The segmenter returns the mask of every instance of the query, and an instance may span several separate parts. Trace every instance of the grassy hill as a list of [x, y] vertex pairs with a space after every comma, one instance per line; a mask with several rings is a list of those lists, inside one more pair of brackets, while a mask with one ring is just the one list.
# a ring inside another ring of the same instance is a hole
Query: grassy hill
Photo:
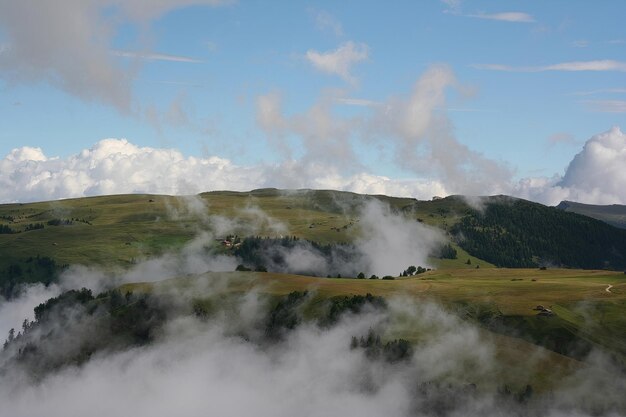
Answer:
[[[626, 307], [626, 275], [608, 271], [516, 269], [464, 269], [459, 270], [431, 271], [419, 276], [388, 281], [378, 280], [332, 279], [293, 275], [248, 272], [212, 273], [177, 278], [156, 283], [137, 283], [124, 285], [121, 290], [137, 293], [169, 293], [173, 291], [192, 292], [198, 302], [205, 302], [213, 308], [230, 294], [240, 294], [255, 289], [276, 296], [284, 296], [295, 291], [314, 292], [313, 311], [326, 300], [338, 297], [370, 294], [390, 300], [396, 297], [407, 297], [424, 301], [434, 301], [463, 318], [479, 325], [484, 331], [484, 337], [495, 341], [499, 358], [508, 362], [511, 370], [519, 370], [500, 377], [517, 385], [529, 382], [516, 379], [515, 375], [532, 379], [534, 387], [553, 387], [561, 373], [565, 374], [580, 366], [578, 360], [594, 347], [599, 347], [613, 354], [622, 364], [626, 364], [626, 339], [623, 331], [626, 327], [626, 316], [622, 313]], [[386, 339], [402, 338], [417, 343], [424, 335], [409, 323], [389, 329]], [[552, 316], [541, 316], [535, 308], [538, 304], [548, 307], [556, 314]], [[536, 358], [530, 361], [524, 359], [530, 357]]]
[[[37, 203], [0, 205], [0, 223], [9, 233], [0, 233], [0, 271], [12, 262], [34, 256], [48, 257], [60, 264], [79, 264], [109, 266], [127, 266], [139, 259], [160, 254], [167, 250], [175, 250], [191, 240], [201, 230], [216, 229], [210, 220], [237, 219], [236, 224], [241, 235], [277, 236], [285, 234], [326, 244], [352, 241], [354, 234], [354, 225], [359, 207], [366, 201], [374, 199], [388, 203], [396, 212], [404, 211], [427, 224], [446, 227], [451, 218], [442, 213], [451, 211], [457, 202], [419, 202], [415, 199], [360, 195], [346, 192], [305, 190], [291, 191], [265, 189], [248, 192], [223, 191], [206, 193], [188, 198], [156, 195], [122, 195], [82, 198]], [[464, 261], [467, 254], [460, 251]]]
[[593, 205], [567, 201], [562, 201], [559, 205], [555, 206], [559, 209], [583, 215], [599, 220], [619, 228], [626, 229], [626, 206], [622, 205]]
[[31, 276], [39, 274], [37, 267], [25, 264], [28, 259], [39, 257], [52, 260], [58, 266], [75, 264], [96, 265], [107, 268], [130, 266], [139, 260], [177, 249], [189, 242], [202, 230], [211, 230], [216, 238], [224, 237], [220, 224], [229, 223], [229, 227], [241, 236], [254, 235], [276, 237], [284, 234], [325, 244], [352, 242], [358, 232], [359, 208], [368, 201], [379, 200], [389, 205], [393, 211], [442, 230], [449, 238], [458, 255], [456, 259], [433, 259], [431, 263], [440, 268], [473, 268], [478, 264], [482, 267], [530, 267], [544, 263], [569, 267], [621, 269], [626, 265], [626, 232], [589, 218], [527, 201], [502, 197], [479, 198], [480, 206], [470, 205], [461, 195], [430, 201], [359, 194], [327, 190], [288, 190], [262, 189], [248, 192], [216, 191], [188, 197], [153, 195], [118, 195], [22, 204], [0, 204], [0, 271], [5, 271], [11, 265], [19, 264], [21, 270], [31, 270]]

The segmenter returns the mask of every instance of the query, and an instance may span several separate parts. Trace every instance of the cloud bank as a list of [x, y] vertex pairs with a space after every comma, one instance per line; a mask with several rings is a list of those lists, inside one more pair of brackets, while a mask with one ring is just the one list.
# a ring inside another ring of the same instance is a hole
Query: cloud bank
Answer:
[[[263, 187], [336, 189], [361, 193], [406, 196], [424, 199], [453, 192], [478, 195], [501, 192], [553, 205], [564, 199], [594, 204], [626, 204], [626, 177], [622, 165], [626, 157], [626, 135], [617, 127], [589, 139], [580, 153], [571, 161], [564, 174], [551, 177], [525, 178], [515, 183], [504, 168], [459, 144], [447, 131], [447, 121], [416, 107], [424, 106], [424, 89], [418, 84], [413, 97], [407, 101], [393, 101], [395, 120], [379, 124], [384, 129], [397, 129], [398, 143], [396, 158], [417, 174], [422, 170], [438, 170], [438, 178], [420, 176], [415, 179], [395, 179], [366, 172], [344, 174], [340, 168], [342, 157], [354, 158], [348, 146], [341, 158], [323, 161], [326, 152], [336, 148], [337, 144], [320, 142], [314, 131], [310, 132], [309, 151], [301, 160], [287, 159], [279, 164], [240, 166], [227, 159], [216, 156], [201, 158], [186, 156], [174, 149], [139, 147], [123, 139], [104, 139], [90, 148], [65, 158], [48, 157], [41, 148], [23, 147], [14, 149], [0, 161], [0, 203], [23, 202], [120, 193], [147, 193], [181, 195], [224, 189], [242, 191]], [[419, 157], [414, 148], [424, 140], [432, 150], [432, 157]], [[277, 125], [279, 129], [296, 122], [283, 120], [280, 111], [266, 113], [269, 124], [273, 117], [280, 121]], [[434, 124], [438, 136], [431, 140], [426, 133]], [[297, 123], [291, 126], [318, 126], [314, 124]]]
[[175, 149], [139, 147], [123, 139], [104, 139], [90, 148], [65, 158], [47, 157], [41, 148], [25, 147], [14, 149], [0, 161], [0, 202], [21, 202], [124, 193], [148, 193], [182, 195], [214, 190], [234, 190], [241, 191], [266, 187], [295, 188], [325, 188], [377, 194], [404, 195], [417, 195], [423, 198], [430, 198], [434, 193], [445, 194], [444, 186], [435, 181], [420, 181], [396, 180], [363, 172], [343, 177], [337, 170], [314, 162], [303, 165], [291, 160], [274, 165], [238, 166], [229, 160], [215, 156], [205, 158], [187, 157]]

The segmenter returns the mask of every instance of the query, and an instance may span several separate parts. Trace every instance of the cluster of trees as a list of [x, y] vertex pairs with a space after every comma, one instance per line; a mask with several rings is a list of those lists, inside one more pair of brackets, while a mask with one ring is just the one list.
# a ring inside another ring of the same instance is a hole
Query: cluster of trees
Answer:
[[334, 297], [329, 300], [329, 305], [326, 313], [321, 320], [322, 325], [328, 325], [336, 323], [342, 314], [349, 312], [353, 314], [359, 314], [363, 309], [368, 308], [383, 310], [387, 308], [387, 304], [384, 298], [367, 293], [365, 296], [361, 295], [345, 296]]
[[[34, 309], [34, 321], [25, 320], [19, 333], [11, 329], [4, 344], [6, 355], [34, 375], [42, 376], [48, 372], [69, 365], [80, 365], [99, 352], [121, 350], [150, 343], [163, 326], [167, 317], [173, 314], [193, 314], [204, 320], [209, 319], [216, 308], [229, 308], [230, 303], [223, 304], [194, 300], [190, 310], [181, 309], [163, 298], [153, 299], [151, 295], [111, 290], [94, 295], [90, 289], [84, 289], [65, 292], [40, 304]], [[312, 298], [308, 292], [295, 291], [286, 295], [275, 297], [259, 320], [260, 329], [243, 330], [243, 337], [253, 343], [277, 343], [306, 319], [315, 321], [321, 328], [335, 325], [344, 314], [359, 314], [365, 311], [383, 310], [388, 307], [384, 299], [370, 294], [334, 297], [320, 303]], [[369, 358], [397, 362], [410, 357], [412, 352], [411, 344], [401, 339], [383, 342], [377, 334], [371, 333], [360, 338], [353, 338], [351, 347], [364, 350]]]
[[43, 229], [45, 227], [43, 223], [31, 223], [27, 225], [26, 224], [25, 231], [29, 231]]
[[7, 299], [13, 298], [19, 291], [23, 284], [34, 283], [41, 283], [48, 285], [56, 281], [59, 275], [68, 265], [60, 265], [52, 258], [37, 255], [37, 256], [21, 260], [17, 260], [9, 264], [2, 270], [0, 270], [0, 295]]
[[[20, 231], [12, 228], [10, 226], [6, 225], [0, 225], [0, 234], [13, 234], [20, 233]], [[24, 231], [30, 231], [34, 230], [43, 229], [45, 224], [41, 223], [30, 223], [25, 226]]]
[[458, 238], [459, 245], [469, 253], [501, 267], [536, 267], [543, 262], [569, 267], [588, 269], [623, 269], [626, 265], [626, 230], [619, 229], [597, 220], [523, 200], [491, 201], [483, 211], [470, 210], [450, 231]]
[[[25, 319], [21, 331], [16, 335], [12, 328], [4, 344], [4, 350], [10, 350], [15, 360], [34, 375], [41, 375], [47, 371], [54, 370], [69, 364], [81, 364], [98, 351], [122, 349], [132, 346], [149, 343], [165, 321], [166, 311], [162, 303], [156, 302], [149, 296], [144, 294], [122, 293], [118, 290], [107, 291], [94, 296], [90, 290], [84, 288], [80, 290], [71, 290], [40, 304], [34, 309], [35, 319], [31, 322]], [[45, 344], [64, 346], [63, 350], [51, 348]]]
[[[356, 279], [366, 279], [365, 273], [361, 272], [357, 275]], [[369, 279], [380, 279], [377, 275], [373, 274], [371, 275], [370, 275]], [[385, 278], [384, 276], [383, 279]], [[386, 277], [388, 277], [387, 275]]]
[[362, 336], [358, 338], [354, 335], [351, 340], [350, 347], [351, 349], [355, 349], [359, 348], [364, 350], [366, 356], [371, 359], [382, 359], [388, 362], [392, 363], [410, 359], [412, 355], [413, 351], [411, 344], [406, 339], [397, 339], [383, 343], [380, 336], [370, 329], [367, 336]]
[[419, 266], [416, 267], [412, 265], [405, 270], [399, 275], [405, 277], [409, 276], [418, 275], [426, 272], [431, 269], [429, 269]]
[[457, 252], [455, 248], [449, 243], [448, 243], [441, 246], [435, 251], [434, 256], [440, 259], [457, 259]]
[[251, 271], [260, 272], [268, 272], [264, 265], [257, 265], [254, 269], [246, 267], [246, 266], [242, 264], [238, 264], [235, 270], [238, 271], [247, 272]]
[[270, 311], [267, 317], [264, 331], [267, 338], [274, 341], [282, 339], [286, 332], [293, 329], [302, 322], [302, 316], [300, 308], [306, 300], [308, 293], [307, 291], [300, 292], [295, 291], [290, 293], [286, 296], [281, 298]]
[[[327, 270], [305, 269], [299, 269], [287, 261], [287, 255], [297, 248], [325, 259], [327, 266], [337, 266], [337, 270], [343, 266], [351, 264], [354, 258], [354, 246], [349, 244], [321, 244], [317, 242], [299, 238], [295, 236], [290, 236], [278, 238], [260, 237], [244, 237], [238, 245], [234, 247], [233, 254], [242, 260], [240, 270], [266, 270], [272, 272], [283, 272], [316, 276], [323, 276], [328, 274]], [[353, 277], [356, 275], [356, 271], [346, 274]], [[341, 277], [341, 272], [329, 276]]]
[[57, 219], [52, 219], [48, 221], [47, 220], [47, 225], [52, 226], [64, 226], [71, 225], [73, 224], [73, 220], [67, 219], [61, 219], [55, 218]]
[[[273, 341], [281, 340], [287, 332], [297, 327], [303, 320], [303, 315], [310, 297], [308, 291], [294, 291], [285, 296], [279, 297], [268, 312], [264, 327], [264, 334], [267, 339]], [[331, 298], [314, 314], [320, 326], [328, 327], [337, 323], [344, 313], [359, 314], [366, 309], [375, 310], [383, 310], [387, 308], [387, 304], [384, 298], [367, 293], [366, 295], [341, 296]]]
[[0, 227], [0, 234], [13, 234], [17, 232], [9, 226], [7, 225], [1, 224]]

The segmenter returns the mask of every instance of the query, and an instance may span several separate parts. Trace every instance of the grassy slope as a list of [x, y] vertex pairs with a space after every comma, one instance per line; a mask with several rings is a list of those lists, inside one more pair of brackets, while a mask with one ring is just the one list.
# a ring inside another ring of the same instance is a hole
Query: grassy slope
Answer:
[[[134, 260], [159, 254], [166, 250], [175, 249], [192, 239], [203, 227], [201, 215], [190, 213], [187, 200], [178, 197], [147, 195], [116, 195], [35, 203], [0, 205], [0, 224], [5, 224], [22, 233], [12, 234], [0, 234], [0, 270], [14, 260], [36, 255], [52, 257], [58, 264], [117, 265], [130, 265]], [[243, 223], [255, 219], [256, 213], [249, 208], [257, 207], [277, 221], [286, 224], [287, 232], [280, 232], [267, 222], [259, 234], [271, 236], [284, 233], [324, 243], [351, 241], [358, 216], [357, 206], [367, 199], [376, 198], [389, 204], [394, 210], [403, 211], [427, 224], [446, 227], [457, 220], [451, 213], [460, 203], [453, 201], [419, 202], [415, 199], [380, 196], [365, 196], [346, 192], [301, 190], [297, 191], [283, 191], [265, 189], [248, 192], [233, 192], [225, 191], [205, 193], [199, 196], [208, 207], [208, 214], [239, 218]], [[473, 268], [478, 262], [483, 268], [491, 265], [459, 250], [459, 259], [439, 262], [438, 267]], [[76, 219], [70, 226], [47, 226], [47, 221], [54, 219]], [[25, 231], [27, 224], [44, 223], [44, 229]], [[468, 258], [472, 259], [471, 267], [463, 264]]]
[[[430, 271], [421, 276], [391, 281], [317, 278], [313, 277], [267, 273], [209, 273], [198, 276], [178, 278], [157, 283], [140, 283], [124, 285], [123, 290], [140, 291], [159, 291], [171, 288], [191, 290], [199, 299], [206, 295], [206, 288], [218, 288], [222, 291], [239, 292], [257, 288], [268, 294], [283, 295], [293, 291], [313, 290], [320, 299], [334, 296], [370, 293], [386, 297], [405, 296], [422, 300], [435, 300], [454, 310], [463, 305], [470, 309], [491, 308], [509, 316], [519, 317], [530, 325], [541, 325], [543, 331], [550, 332], [565, 327], [577, 331], [587, 340], [622, 355], [626, 355], [626, 340], [623, 329], [626, 329], [626, 318], [622, 313], [626, 307], [626, 275], [614, 272], [573, 270], [497, 269], [461, 270]], [[549, 388], [564, 375], [581, 366], [577, 360], [542, 348], [519, 338], [511, 337], [483, 330], [483, 337], [494, 342], [496, 357], [511, 368], [506, 375], [496, 375], [495, 379], [519, 386], [530, 383], [536, 388]], [[389, 338], [401, 337], [415, 342], [423, 337], [409, 322], [405, 328], [390, 329]], [[552, 307], [558, 316], [551, 318], [537, 317], [533, 308], [539, 304]], [[609, 283], [613, 285], [611, 293], [604, 291]]]

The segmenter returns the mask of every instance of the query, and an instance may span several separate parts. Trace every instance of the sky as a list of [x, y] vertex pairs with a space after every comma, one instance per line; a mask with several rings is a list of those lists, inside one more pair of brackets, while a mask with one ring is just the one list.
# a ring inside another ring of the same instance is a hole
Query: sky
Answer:
[[421, 198], [453, 194], [482, 195], [505, 193], [551, 205], [565, 199], [598, 204], [626, 203], [626, 137], [620, 129], [626, 118], [626, 31], [622, 22], [626, 9], [624, 1], [505, 1], [437, 0], [383, 2], [176, 0], [0, 0], [0, 202], [20, 202], [127, 192], [186, 194], [219, 189], [245, 190], [264, 187], [293, 188], [329, 188]]

